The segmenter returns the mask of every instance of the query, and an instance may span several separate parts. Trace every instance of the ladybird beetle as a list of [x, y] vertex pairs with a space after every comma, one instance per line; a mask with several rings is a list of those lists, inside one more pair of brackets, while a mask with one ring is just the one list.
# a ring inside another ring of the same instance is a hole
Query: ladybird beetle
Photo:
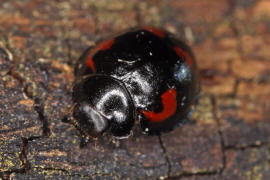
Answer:
[[153, 27], [143, 27], [128, 31], [110, 39], [102, 41], [95, 46], [87, 49], [79, 59], [74, 71], [76, 78], [72, 96], [74, 103], [73, 116], [80, 129], [87, 133], [90, 137], [97, 137], [105, 132], [109, 132], [115, 137], [120, 138], [124, 138], [129, 136], [135, 122], [139, 122], [142, 132], [148, 135], [158, 135], [163, 132], [169, 132], [185, 121], [192, 110], [193, 105], [199, 92], [199, 86], [197, 69], [193, 54], [188, 46], [183, 42], [173, 37], [173, 35], [161, 29]]

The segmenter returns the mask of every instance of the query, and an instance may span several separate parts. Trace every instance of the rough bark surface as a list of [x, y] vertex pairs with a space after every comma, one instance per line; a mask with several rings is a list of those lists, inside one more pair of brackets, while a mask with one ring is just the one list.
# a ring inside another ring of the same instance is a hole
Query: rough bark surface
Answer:
[[[0, 0], [0, 179], [189, 179], [207, 180], [212, 179], [269, 179], [270, 175], [270, 36], [270, 0], [177, 0], [173, 1], [161, 0], [142, 1], [136, 0], [121, 0], [117, 1], [99, 0], [71, 0], [67, 1], [23, 0]], [[61, 121], [72, 105], [71, 90], [73, 79], [73, 67], [81, 53], [89, 46], [94, 44], [99, 39], [131, 27], [142, 25], [153, 25], [162, 27], [188, 42], [194, 51], [200, 71], [202, 88], [200, 101], [196, 111], [188, 123], [172, 132], [158, 137], [150, 137], [143, 135], [135, 128], [134, 136], [125, 140], [116, 140], [107, 135], [99, 139], [98, 144], [88, 143], [82, 147], [80, 133], [71, 125]]]

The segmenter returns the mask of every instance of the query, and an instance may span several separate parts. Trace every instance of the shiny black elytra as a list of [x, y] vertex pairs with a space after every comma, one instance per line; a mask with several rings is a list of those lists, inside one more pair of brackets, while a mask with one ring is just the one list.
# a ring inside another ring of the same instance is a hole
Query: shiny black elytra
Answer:
[[157, 135], [161, 133], [170, 131], [185, 121], [192, 110], [193, 105], [199, 92], [199, 86], [197, 69], [193, 54], [188, 46], [183, 42], [176, 39], [169, 33], [154, 27], [143, 27], [140, 29], [134, 29], [110, 39], [100, 42], [97, 46], [88, 48], [80, 58], [75, 68], [75, 72], [76, 80], [73, 89], [73, 100], [75, 104], [73, 112], [73, 116], [79, 128], [85, 133], [92, 137], [96, 137], [105, 132], [111, 132], [113, 136], [120, 138], [128, 137], [130, 134], [135, 121], [139, 121], [143, 133], [150, 135]]

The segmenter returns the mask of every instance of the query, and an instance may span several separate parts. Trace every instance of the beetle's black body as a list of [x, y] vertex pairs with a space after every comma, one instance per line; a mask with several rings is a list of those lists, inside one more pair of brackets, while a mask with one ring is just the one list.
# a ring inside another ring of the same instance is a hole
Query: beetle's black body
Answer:
[[73, 115], [81, 129], [82, 129], [90, 135], [95, 137], [101, 134], [105, 131], [110, 131], [116, 137], [125, 137], [129, 135], [135, 121], [139, 121], [144, 134], [155, 135], [172, 130], [175, 127], [185, 121], [198, 94], [198, 84], [196, 63], [190, 49], [182, 42], [172, 37], [172, 35], [162, 30], [152, 27], [144, 27], [142, 28], [129, 31], [111, 39], [99, 43], [96, 47], [88, 49], [80, 58], [75, 70], [76, 81], [73, 90], [73, 98], [75, 105]]

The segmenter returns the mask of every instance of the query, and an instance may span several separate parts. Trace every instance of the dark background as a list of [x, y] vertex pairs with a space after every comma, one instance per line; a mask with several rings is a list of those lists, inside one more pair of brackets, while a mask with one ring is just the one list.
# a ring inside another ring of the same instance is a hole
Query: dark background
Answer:
[[[165, 179], [241, 179], [245, 180], [260, 179], [269, 179], [270, 175], [270, 60], [270, 1], [266, 0], [151, 0], [146, 1], [130, 0], [107, 1], [103, 0], [60, 0], [56, 1], [34, 0], [0, 0], [0, 179], [90, 179]], [[101, 138], [95, 146], [93, 142], [80, 149], [80, 135], [71, 124], [60, 122], [72, 104], [70, 91], [73, 80], [73, 65], [84, 50], [101, 38], [135, 26], [152, 25], [161, 27], [173, 33], [179, 38], [185, 39], [194, 51], [201, 74], [202, 89], [200, 103], [190, 122], [170, 133], [157, 137], [142, 136], [135, 128], [134, 136], [126, 140], [117, 141], [108, 136]]]

